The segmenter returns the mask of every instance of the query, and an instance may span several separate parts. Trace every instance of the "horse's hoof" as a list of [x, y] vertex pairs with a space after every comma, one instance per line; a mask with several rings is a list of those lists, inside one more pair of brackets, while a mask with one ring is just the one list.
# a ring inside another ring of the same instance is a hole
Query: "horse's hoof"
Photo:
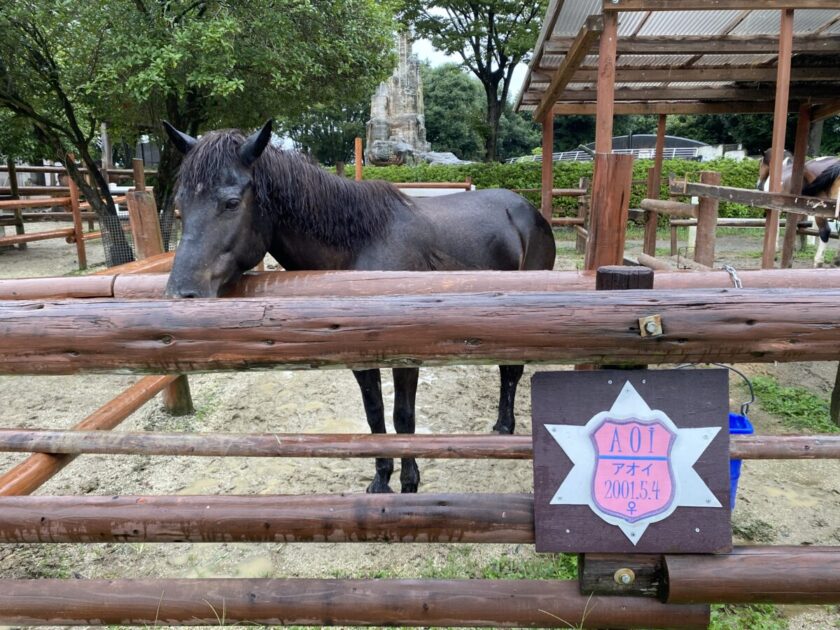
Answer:
[[409, 483], [407, 484], [403, 484], [401, 488], [401, 493], [405, 494], [408, 493], [418, 493], [418, 483]]
[[393, 491], [387, 483], [383, 483], [375, 480], [370, 483], [366, 489], [366, 493], [376, 494], [377, 493], [393, 493]]
[[514, 432], [512, 428], [507, 427], [499, 425], [493, 427], [492, 433], [500, 435], [510, 435]]

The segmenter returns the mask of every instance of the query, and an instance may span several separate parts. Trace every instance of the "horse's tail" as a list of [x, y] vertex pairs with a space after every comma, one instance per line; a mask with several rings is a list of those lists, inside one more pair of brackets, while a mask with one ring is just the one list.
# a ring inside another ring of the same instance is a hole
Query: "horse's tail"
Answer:
[[506, 209], [507, 215], [518, 235], [520, 242], [521, 251], [518, 270], [549, 270], [553, 268], [556, 252], [556, 248], [552, 228], [536, 208], [522, 198], [524, 212], [512, 213], [510, 209]]
[[816, 196], [830, 189], [832, 185], [840, 176], [840, 162], [826, 169], [809, 184], [803, 186], [802, 194], [806, 196]]

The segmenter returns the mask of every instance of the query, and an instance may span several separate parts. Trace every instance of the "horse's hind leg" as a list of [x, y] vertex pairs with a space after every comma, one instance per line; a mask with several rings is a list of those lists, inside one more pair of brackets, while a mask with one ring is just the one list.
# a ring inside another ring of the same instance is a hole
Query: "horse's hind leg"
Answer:
[[[366, 417], [372, 433], [386, 433], [381, 386], [380, 371], [376, 369], [353, 371], [361, 390]], [[383, 493], [392, 492], [389, 486], [390, 477], [393, 471], [393, 458], [376, 458], [376, 473], [374, 478], [367, 488], [368, 493]]]
[[[415, 432], [415, 403], [419, 372], [419, 368], [394, 368], [393, 372], [395, 395], [393, 421], [396, 432], [412, 434]], [[401, 472], [400, 476], [402, 493], [410, 493], [417, 492], [420, 480], [419, 469], [414, 458], [401, 458]]]
[[519, 381], [524, 371], [524, 365], [500, 365], [500, 395], [498, 411], [498, 419], [492, 431], [502, 434], [513, 434], [515, 427], [514, 406], [517, 387]]
[[822, 267], [824, 263], [825, 252], [829, 241], [831, 230], [828, 222], [825, 217], [816, 217], [816, 221], [819, 235], [818, 242], [818, 247], [814, 259], [814, 267]]

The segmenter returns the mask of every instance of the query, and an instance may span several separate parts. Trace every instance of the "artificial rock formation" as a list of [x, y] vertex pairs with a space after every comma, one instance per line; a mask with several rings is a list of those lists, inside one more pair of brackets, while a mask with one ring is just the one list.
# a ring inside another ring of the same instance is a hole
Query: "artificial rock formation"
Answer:
[[378, 165], [413, 164], [423, 158], [419, 154], [430, 151], [430, 145], [427, 141], [424, 114], [423, 94], [417, 57], [412, 54], [411, 42], [407, 34], [403, 33], [399, 38], [399, 65], [387, 82], [381, 82], [371, 100], [371, 118], [367, 125], [367, 136], [365, 157], [368, 164]]

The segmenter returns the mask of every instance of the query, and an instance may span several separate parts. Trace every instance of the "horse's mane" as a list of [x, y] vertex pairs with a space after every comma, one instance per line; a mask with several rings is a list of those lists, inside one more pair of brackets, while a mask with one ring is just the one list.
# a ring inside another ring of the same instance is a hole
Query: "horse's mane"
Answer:
[[[252, 171], [254, 194], [258, 210], [285, 227], [302, 233], [334, 246], [354, 248], [384, 234], [397, 208], [411, 206], [410, 201], [393, 185], [383, 181], [369, 181], [357, 182], [326, 173], [303, 154], [283, 150], [270, 143], [254, 164]], [[219, 185], [226, 171], [237, 163], [239, 150], [246, 138], [238, 129], [212, 131], [202, 137], [185, 156], [179, 171], [179, 186], [190, 191]]]

